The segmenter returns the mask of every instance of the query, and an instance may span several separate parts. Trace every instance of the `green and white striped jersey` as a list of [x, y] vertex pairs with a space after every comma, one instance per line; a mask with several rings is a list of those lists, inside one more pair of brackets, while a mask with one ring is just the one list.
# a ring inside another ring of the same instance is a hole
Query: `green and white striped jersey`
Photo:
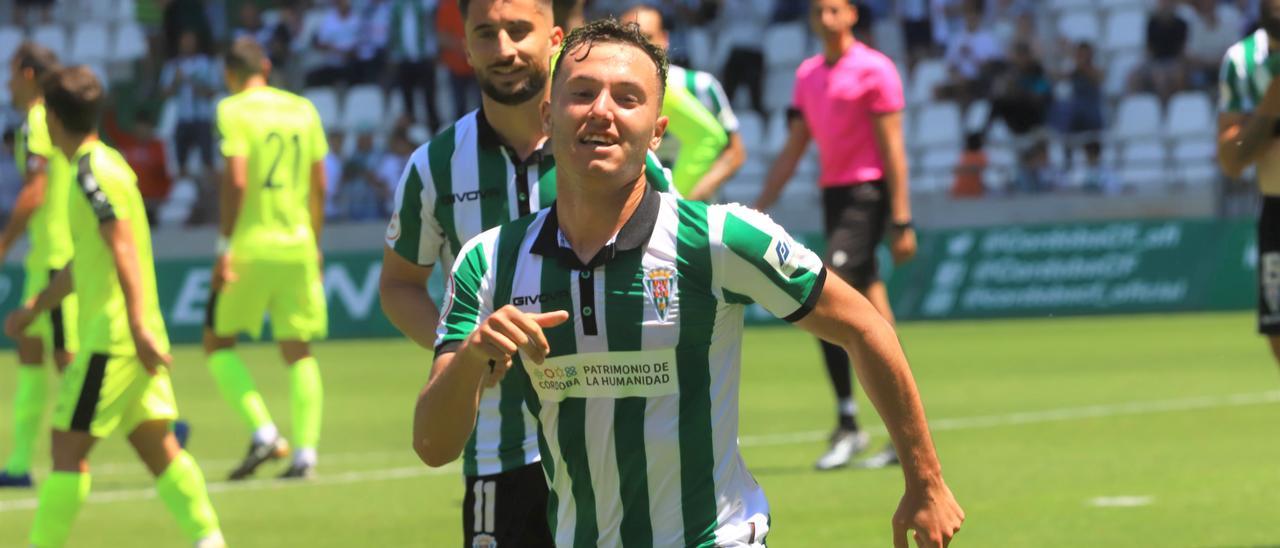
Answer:
[[812, 310], [826, 278], [820, 257], [798, 243], [765, 215], [739, 205], [708, 205], [650, 191], [615, 239], [587, 264], [580, 263], [560, 233], [555, 207], [482, 234], [465, 245], [447, 286], [446, 303], [437, 341], [439, 352], [454, 350], [494, 309], [510, 304], [530, 313], [568, 310], [571, 320], [545, 331], [551, 356], [540, 366], [518, 356], [507, 377], [523, 384], [528, 408], [538, 417], [544, 472], [551, 487], [551, 522], [557, 546], [761, 546], [770, 526], [768, 506], [762, 490], [743, 464], [738, 444], [740, 358], [745, 305], [756, 302], [777, 316], [795, 322]]
[[[395, 194], [395, 208], [385, 236], [386, 245], [408, 261], [430, 267], [440, 261], [452, 266], [456, 250], [466, 241], [486, 230], [548, 207], [555, 199], [555, 164], [549, 149], [541, 148], [523, 162], [504, 145], [480, 109], [467, 114], [413, 153], [403, 172]], [[469, 476], [493, 475], [539, 461], [535, 424], [508, 381], [482, 394], [476, 429], [463, 454], [464, 473]], [[668, 172], [651, 153], [646, 169], [646, 177], [652, 187], [667, 192], [675, 192]]]
[[678, 85], [683, 87], [696, 97], [717, 119], [727, 132], [732, 133], [738, 131], [739, 123], [721, 83], [711, 74], [707, 72], [671, 65], [668, 74], [668, 85]]
[[[1270, 39], [1265, 29], [1259, 29], [1229, 48], [1224, 57], [1219, 76], [1219, 112], [1224, 113], [1249, 113], [1255, 109], [1266, 91], [1275, 72], [1275, 60], [1271, 60]], [[1257, 163], [1258, 183], [1263, 194], [1274, 196], [1280, 195], [1280, 154], [1279, 145], [1272, 143], [1271, 153], [1262, 155]]]

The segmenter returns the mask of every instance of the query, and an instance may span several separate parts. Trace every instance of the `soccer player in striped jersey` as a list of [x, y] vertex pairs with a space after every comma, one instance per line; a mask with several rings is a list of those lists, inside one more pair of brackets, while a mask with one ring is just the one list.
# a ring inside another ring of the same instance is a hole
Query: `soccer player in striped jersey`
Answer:
[[823, 268], [822, 261], [764, 215], [741, 206], [713, 206], [659, 194], [644, 184], [644, 157], [661, 142], [667, 121], [659, 115], [666, 68], [665, 52], [644, 40], [635, 28], [608, 19], [588, 24], [567, 36], [543, 116], [558, 163], [559, 195], [554, 207], [483, 233], [460, 249], [448, 286], [433, 372], [415, 410], [415, 447], [429, 463], [449, 462], [465, 448], [486, 378], [499, 373], [523, 386], [525, 403], [538, 418], [544, 473], [551, 486], [551, 523], [557, 546], [763, 546], [771, 524], [764, 494], [744, 465], [738, 447], [738, 396], [744, 305], [752, 302], [858, 355], [857, 369], [902, 453], [906, 490], [893, 521], [896, 545], [905, 546], [909, 528], [924, 546], [943, 546], [958, 530], [964, 515], [944, 481], [912, 375], [891, 327], [862, 296]]
[[311, 477], [317, 464], [323, 394], [318, 362], [311, 352], [310, 342], [327, 336], [327, 312], [321, 277], [322, 256], [320, 246], [324, 218], [326, 137], [317, 111], [308, 99], [268, 86], [270, 62], [259, 44], [249, 35], [233, 41], [224, 58], [225, 79], [232, 93], [217, 106], [217, 122], [227, 173], [222, 189], [220, 237], [204, 336], [210, 371], [222, 396], [251, 428], [252, 436], [248, 453], [230, 476], [233, 481], [250, 477], [262, 463], [285, 456], [290, 448], [275, 425], [249, 371], [235, 349], [236, 337], [244, 332], [255, 338], [261, 334], [264, 315], [271, 319], [273, 338], [278, 342], [290, 376], [294, 458], [280, 478], [291, 479]]
[[[433, 348], [439, 312], [426, 291], [426, 282], [438, 262], [450, 266], [461, 243], [488, 229], [548, 207], [555, 198], [555, 161], [544, 147], [546, 139], [539, 108], [546, 99], [550, 60], [564, 35], [554, 23], [552, 0], [464, 0], [461, 5], [465, 17], [466, 52], [483, 90], [481, 108], [461, 118], [412, 155], [395, 193], [395, 209], [386, 234], [380, 292], [384, 314], [409, 338], [425, 348]], [[539, 457], [535, 420], [523, 406], [520, 388], [504, 382], [484, 391], [472, 436], [463, 453], [463, 472], [466, 479], [463, 518], [464, 546], [550, 546], [551, 540], [546, 521], [547, 488], [538, 464]], [[658, 189], [670, 189], [669, 175], [653, 157], [648, 160], [648, 181]]]
[[1257, 165], [1257, 183], [1263, 199], [1257, 227], [1259, 276], [1258, 331], [1268, 339], [1273, 355], [1280, 362], [1280, 153], [1280, 140], [1280, 80], [1274, 77], [1280, 70], [1280, 57], [1273, 53], [1280, 50], [1280, 0], [1262, 0], [1260, 6], [1259, 29], [1235, 44], [1226, 52], [1220, 73], [1218, 159], [1225, 173], [1238, 178], [1249, 165]]
[[[710, 73], [671, 65], [668, 74], [668, 87], [685, 89], [698, 99], [716, 118], [727, 135], [728, 142], [707, 172], [697, 181], [677, 181], [682, 195], [688, 199], [706, 201], [712, 200], [721, 186], [735, 175], [747, 158], [747, 154], [741, 137], [738, 133], [739, 123], [721, 83]], [[665, 50], [669, 48], [669, 37], [662, 14], [657, 8], [649, 4], [637, 4], [622, 15], [621, 20], [636, 23], [645, 37], [651, 42]], [[668, 149], [681, 146], [668, 135], [658, 153], [665, 163], [669, 163]]]
[[[53, 416], [51, 442], [52, 472], [42, 484], [30, 536], [31, 547], [57, 547], [65, 545], [73, 523], [91, 488], [89, 455], [98, 441], [122, 430], [156, 483], [156, 491], [190, 542], [198, 548], [225, 547], [200, 467], [169, 430], [178, 412], [168, 368], [172, 361], [158, 297], [149, 226], [135, 174], [118, 152], [99, 141], [97, 123], [105, 96], [102, 86], [89, 68], [80, 66], [57, 70], [42, 79], [51, 142], [69, 162], [67, 175], [77, 186], [67, 197], [67, 221], [73, 243], [73, 263], [56, 275], [46, 288], [7, 319], [5, 330], [11, 337], [62, 300], [74, 286], [84, 308], [79, 318], [82, 348], [66, 369]], [[157, 542], [154, 538], [141, 537], [143, 545]]]
[[[58, 59], [51, 50], [31, 42], [23, 42], [9, 60], [9, 86], [14, 105], [26, 112], [26, 119], [15, 135], [15, 160], [23, 184], [9, 221], [0, 235], [0, 262], [13, 244], [24, 232], [29, 236], [30, 248], [25, 258], [23, 302], [30, 300], [47, 286], [50, 279], [71, 260], [72, 245], [67, 223], [66, 203], [71, 184], [67, 174], [66, 159], [55, 151], [47, 130], [46, 111], [39, 82], [42, 77], [58, 68]], [[0, 472], [0, 487], [31, 487], [30, 465], [47, 397], [47, 373], [42, 364], [50, 351], [60, 371], [67, 366], [77, 345], [76, 328], [76, 298], [73, 294], [34, 322], [31, 328], [15, 338], [19, 365], [12, 410], [13, 430], [9, 456]]]

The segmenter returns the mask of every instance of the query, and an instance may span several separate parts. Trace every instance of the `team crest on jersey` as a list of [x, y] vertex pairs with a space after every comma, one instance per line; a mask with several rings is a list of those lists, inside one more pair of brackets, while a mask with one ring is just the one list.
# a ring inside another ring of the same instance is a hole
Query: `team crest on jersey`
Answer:
[[401, 233], [400, 221], [398, 211], [392, 215], [392, 216], [387, 228], [386, 235], [386, 239], [392, 241], [397, 241]]
[[668, 266], [645, 270], [643, 282], [646, 293], [649, 297], [659, 320], [665, 323], [668, 318], [673, 295], [676, 289], [676, 271]]
[[472, 548], [498, 548], [498, 544], [496, 538], [489, 534], [478, 534], [473, 537], [472, 544]]

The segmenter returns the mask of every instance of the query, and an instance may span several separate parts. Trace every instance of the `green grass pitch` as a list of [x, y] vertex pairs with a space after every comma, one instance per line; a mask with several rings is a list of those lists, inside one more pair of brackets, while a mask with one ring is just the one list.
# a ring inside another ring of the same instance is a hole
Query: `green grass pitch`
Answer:
[[[1251, 546], [1280, 544], [1280, 375], [1248, 313], [909, 324], [900, 331], [921, 387], [947, 478], [969, 515], [957, 546]], [[207, 473], [228, 542], [233, 546], [459, 546], [462, 487], [457, 467], [431, 471], [419, 463], [410, 448], [410, 420], [414, 399], [427, 375], [429, 354], [399, 340], [331, 342], [318, 346], [327, 397], [319, 479], [292, 484], [266, 480], [231, 485], [221, 481], [247, 446], [248, 432], [217, 396], [197, 346], [177, 348], [175, 374], [180, 408], [193, 427], [191, 450]], [[765, 488], [773, 508], [773, 546], [890, 546], [890, 517], [903, 486], [899, 470], [845, 470], [819, 474], [810, 468], [833, 421], [833, 405], [815, 342], [795, 328], [749, 329], [745, 345], [741, 419], [745, 459]], [[101, 444], [94, 454], [93, 494], [73, 530], [71, 546], [183, 546], [182, 537], [153, 492], [151, 480], [118, 436]], [[287, 375], [273, 346], [253, 345], [242, 349], [283, 432], [289, 434]], [[34, 506], [34, 491], [0, 491], [0, 546], [24, 546]], [[14, 357], [6, 352], [0, 366], [0, 441], [7, 445]], [[860, 402], [877, 447], [886, 437], [865, 399]], [[47, 458], [40, 458], [37, 473], [47, 471]]]

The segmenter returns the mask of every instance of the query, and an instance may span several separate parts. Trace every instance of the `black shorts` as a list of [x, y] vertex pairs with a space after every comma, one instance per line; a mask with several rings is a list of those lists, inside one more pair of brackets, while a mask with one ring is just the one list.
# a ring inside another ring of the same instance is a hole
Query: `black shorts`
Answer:
[[828, 267], [855, 288], [861, 291], [880, 279], [876, 254], [877, 247], [883, 238], [889, 216], [887, 189], [883, 179], [851, 185], [825, 188], [823, 192], [824, 222], [827, 250], [824, 260]]
[[554, 548], [554, 540], [550, 532], [547, 509], [548, 489], [540, 463], [534, 463], [505, 473], [487, 476], [469, 476], [465, 478], [466, 490], [463, 506], [463, 548], [494, 548], [512, 547], [533, 548]]
[[1257, 226], [1258, 250], [1258, 331], [1265, 335], [1280, 335], [1280, 198], [1264, 196], [1260, 215]]

